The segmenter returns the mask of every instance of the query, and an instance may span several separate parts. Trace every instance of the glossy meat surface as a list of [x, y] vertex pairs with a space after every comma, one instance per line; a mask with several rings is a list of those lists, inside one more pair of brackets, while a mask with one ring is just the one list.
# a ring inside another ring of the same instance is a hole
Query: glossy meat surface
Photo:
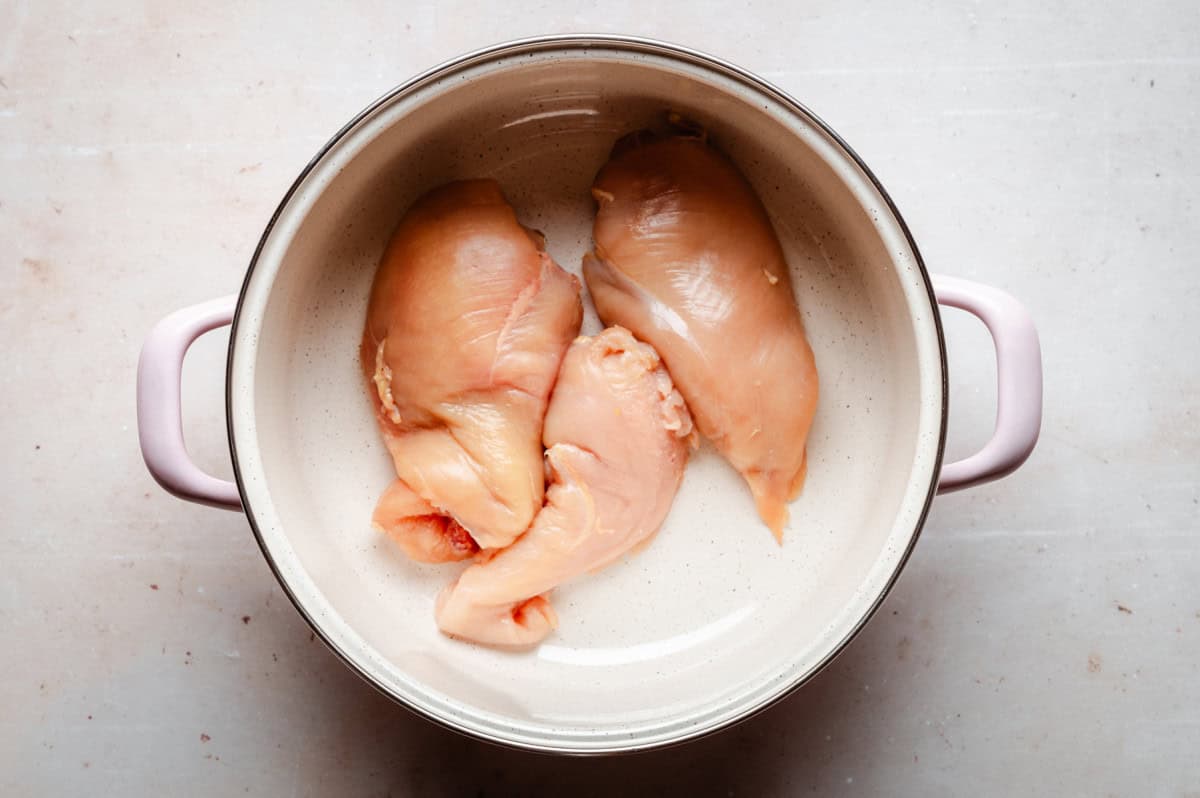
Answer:
[[584, 277], [604, 323], [622, 325], [657, 349], [694, 416], [696, 426], [744, 477], [754, 496], [760, 515], [780, 541], [788, 516], [787, 503], [799, 495], [805, 476], [805, 446], [817, 403], [819, 377], [793, 294], [788, 265], [762, 203], [735, 165], [698, 135], [657, 136], [637, 132], [621, 140], [592, 184], [598, 210], [594, 225], [595, 253], [584, 258]]
[[691, 416], [652, 347], [636, 340], [627, 330], [611, 327], [595, 337], [577, 339], [567, 352], [545, 421], [546, 464], [550, 479], [545, 505], [528, 531], [509, 547], [472, 566], [439, 597], [436, 614], [439, 627], [448, 634], [489, 645], [528, 646], [538, 643], [557, 626], [557, 617], [545, 594], [559, 584], [585, 573], [598, 570], [651, 539], [667, 515], [681, 481], [692, 436]]
[[541, 235], [522, 227], [494, 180], [454, 182], [427, 193], [408, 210], [389, 243], [372, 287], [360, 357], [380, 429], [401, 483], [385, 492], [374, 518], [413, 558], [429, 562], [468, 557], [474, 549], [461, 539], [460, 526], [481, 549], [504, 547], [525, 531], [542, 504], [544, 490], [541, 433], [548, 398], [567, 346], [578, 331], [582, 316], [578, 280], [561, 269], [544, 251]]

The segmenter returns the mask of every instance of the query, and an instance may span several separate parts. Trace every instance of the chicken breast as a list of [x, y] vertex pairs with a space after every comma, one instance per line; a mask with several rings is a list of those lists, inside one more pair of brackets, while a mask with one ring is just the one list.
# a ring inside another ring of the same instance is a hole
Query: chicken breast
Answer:
[[543, 503], [542, 421], [563, 355], [580, 326], [582, 315], [579, 280], [562, 270], [544, 250], [542, 236], [521, 226], [494, 180], [474, 180], [448, 184], [423, 196], [406, 213], [385, 251], [371, 291], [360, 357], [381, 432], [400, 480], [384, 493], [373, 518], [416, 560], [436, 562], [469, 557], [477, 550], [505, 547], [526, 530]]
[[693, 428], [687, 408], [652, 347], [637, 341], [628, 330], [615, 326], [594, 337], [578, 337], [567, 352], [545, 421], [546, 464], [550, 479], [546, 503], [529, 530], [511, 546], [470, 567], [437, 599], [436, 618], [442, 632], [492, 646], [529, 646], [539, 642], [557, 626], [557, 618], [545, 594], [554, 587], [581, 574], [601, 569], [632, 549], [649, 542], [665, 518], [682, 479]]
[[595, 179], [592, 191], [599, 204], [594, 224], [595, 253], [584, 258], [584, 276], [601, 318], [608, 324], [620, 324], [657, 349], [689, 407], [697, 427], [744, 477], [754, 496], [760, 516], [780, 541], [788, 516], [787, 503], [799, 495], [805, 476], [805, 446], [818, 398], [818, 375], [793, 293], [788, 266], [761, 201], [734, 165], [706, 142], [703, 134], [659, 137], [641, 131], [621, 139]]

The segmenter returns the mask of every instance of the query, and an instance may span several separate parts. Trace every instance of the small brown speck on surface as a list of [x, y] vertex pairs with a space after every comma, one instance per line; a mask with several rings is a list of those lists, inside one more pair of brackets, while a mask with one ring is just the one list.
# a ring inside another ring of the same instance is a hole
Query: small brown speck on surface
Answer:
[[53, 276], [53, 268], [51, 264], [44, 260], [33, 258], [23, 258], [22, 263], [26, 268], [32, 277], [45, 286], [50, 283]]
[[93, 719], [93, 715], [89, 714], [88, 716], [87, 714], [87, 720], [89, 720], [89, 721]]
[[211, 738], [208, 734], [202, 732], [200, 735], [200, 742], [205, 743], [210, 742]]
[[[309, 642], [313, 642], [315, 639], [315, 633], [311, 632], [310, 633], [309, 638]], [[1197, 613], [1197, 617], [1200, 617], [1200, 613]]]
[[1097, 673], [1101, 671], [1102, 667], [1102, 662], [1100, 656], [1094, 653], [1088, 654], [1087, 665], [1087, 669], [1089, 673]]
[[1120, 612], [1127, 614], [1133, 614], [1133, 611], [1128, 607], [1119, 603], [1116, 604], [1116, 609]]
[[251, 616], [247, 615], [245, 615], [241, 617], [243, 624], [244, 624], [248, 625], [251, 619]]
[[35, 450], [40, 450], [41, 448], [40, 444], [35, 444]]
[[153, 583], [149, 585], [149, 588], [154, 591], [160, 590], [158, 584]]
[[86, 768], [90, 768], [90, 762], [86, 761], [82, 762], [82, 767], [86, 769]]

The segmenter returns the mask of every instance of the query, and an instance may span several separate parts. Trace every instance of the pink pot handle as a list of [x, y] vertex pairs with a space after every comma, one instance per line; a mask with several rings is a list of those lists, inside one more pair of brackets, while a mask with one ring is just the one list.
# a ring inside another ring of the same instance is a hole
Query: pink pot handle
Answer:
[[933, 284], [938, 303], [964, 310], [976, 316], [986, 325], [994, 341], [997, 366], [998, 405], [996, 423], [992, 437], [980, 451], [965, 459], [943, 466], [938, 483], [938, 493], [967, 488], [1003, 477], [1017, 469], [1030, 455], [1038, 439], [1042, 413], [1042, 366], [1039, 339], [1031, 317], [1024, 307], [1012, 296], [995, 288], [955, 277], [934, 275]]
[[163, 319], [152, 329], [143, 346], [138, 366], [137, 387], [137, 416], [139, 439], [144, 460], [151, 474], [164, 489], [180, 498], [225, 509], [241, 510], [241, 502], [236, 484], [202, 472], [191, 460], [186, 449], [183, 434], [181, 404], [181, 380], [184, 358], [192, 343], [204, 333], [233, 322], [237, 296], [227, 296], [177, 311]]

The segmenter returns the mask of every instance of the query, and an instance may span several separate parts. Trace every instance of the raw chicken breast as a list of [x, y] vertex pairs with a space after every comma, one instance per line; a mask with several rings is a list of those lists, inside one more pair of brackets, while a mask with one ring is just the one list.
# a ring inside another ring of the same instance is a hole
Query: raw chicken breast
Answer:
[[374, 518], [412, 558], [430, 563], [464, 558], [478, 550], [506, 546], [527, 529], [543, 502], [544, 476], [540, 439], [547, 402], [566, 348], [579, 329], [582, 313], [578, 280], [561, 269], [544, 251], [541, 236], [522, 227], [494, 180], [451, 182], [423, 196], [407, 212], [387, 247], [372, 288], [360, 356], [382, 434], [399, 478], [381, 499]]
[[665, 518], [682, 479], [693, 430], [689, 413], [653, 348], [638, 341], [626, 330], [615, 326], [591, 338], [579, 337], [568, 351], [547, 412], [543, 437], [550, 480], [546, 504], [522, 538], [483, 562], [471, 566], [439, 597], [435, 616], [442, 632], [492, 646], [528, 646], [540, 642], [558, 623], [545, 593], [567, 580], [604, 567], [640, 544], [648, 543]]
[[454, 519], [439, 512], [398, 478], [385, 491], [378, 501], [372, 520], [374, 525], [388, 534], [410, 558], [420, 562], [437, 563], [466, 559], [479, 551], [479, 547], [467, 531]]
[[818, 397], [818, 376], [793, 293], [788, 266], [764, 208], [750, 185], [729, 160], [706, 143], [703, 134], [659, 137], [641, 131], [621, 139], [594, 182], [592, 192], [599, 206], [594, 225], [595, 253], [584, 258], [584, 276], [602, 320], [624, 326], [657, 349], [689, 407], [697, 427], [746, 479], [761, 516], [780, 542], [788, 516], [787, 503], [799, 494], [805, 477], [805, 448]]

